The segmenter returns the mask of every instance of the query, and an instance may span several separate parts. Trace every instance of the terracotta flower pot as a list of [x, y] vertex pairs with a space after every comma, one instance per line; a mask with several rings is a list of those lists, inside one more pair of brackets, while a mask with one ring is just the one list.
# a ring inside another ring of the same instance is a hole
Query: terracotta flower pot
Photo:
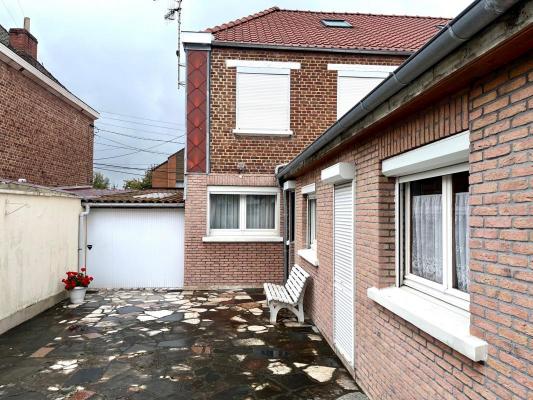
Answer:
[[86, 287], [76, 287], [69, 291], [70, 298], [70, 302], [73, 304], [80, 304], [84, 302], [84, 300], [87, 289]]

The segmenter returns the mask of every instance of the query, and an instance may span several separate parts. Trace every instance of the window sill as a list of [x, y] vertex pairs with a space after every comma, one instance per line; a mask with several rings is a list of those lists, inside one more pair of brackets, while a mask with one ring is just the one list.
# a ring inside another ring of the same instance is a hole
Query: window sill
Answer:
[[273, 131], [257, 129], [237, 129], [232, 130], [235, 135], [247, 136], [266, 136], [285, 137], [289, 137], [293, 135], [293, 131], [291, 130]]
[[474, 361], [486, 361], [488, 352], [488, 343], [470, 334], [470, 313], [406, 287], [393, 287], [382, 289], [372, 287], [367, 290], [368, 297], [405, 320]]
[[240, 236], [234, 235], [236, 236], [206, 236], [202, 238], [203, 242], [228, 243], [239, 242], [283, 242], [283, 237], [273, 236], [243, 236], [245, 235]]
[[310, 249], [300, 249], [302, 250], [298, 250], [297, 254], [306, 261], [312, 265], [318, 267], [319, 263], [316, 250]]

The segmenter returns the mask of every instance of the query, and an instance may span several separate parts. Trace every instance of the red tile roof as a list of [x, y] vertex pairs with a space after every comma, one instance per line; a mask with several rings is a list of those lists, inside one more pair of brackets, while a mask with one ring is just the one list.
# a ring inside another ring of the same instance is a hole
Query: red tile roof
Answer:
[[[439, 31], [438, 26], [447, 24], [450, 19], [430, 17], [365, 14], [359, 13], [342, 13], [286, 10], [275, 7], [260, 12], [207, 30], [214, 35], [216, 41], [242, 43], [260, 45], [272, 45], [311, 48], [372, 50], [385, 51], [412, 52], [416, 51]], [[339, 28], [327, 27], [320, 21], [325, 19], [347, 20], [354, 28]]]

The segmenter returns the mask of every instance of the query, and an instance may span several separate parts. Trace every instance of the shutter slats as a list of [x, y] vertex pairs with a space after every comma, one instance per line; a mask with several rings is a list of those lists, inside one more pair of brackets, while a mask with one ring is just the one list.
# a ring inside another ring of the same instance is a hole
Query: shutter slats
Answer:
[[362, 99], [384, 79], [378, 78], [366, 78], [356, 77], [338, 76], [337, 103], [337, 120], [346, 113]]

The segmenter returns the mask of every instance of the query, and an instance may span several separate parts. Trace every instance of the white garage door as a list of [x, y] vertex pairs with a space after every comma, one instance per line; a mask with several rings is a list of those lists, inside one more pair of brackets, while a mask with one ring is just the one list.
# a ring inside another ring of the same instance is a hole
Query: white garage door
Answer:
[[184, 209], [172, 208], [92, 208], [88, 217], [87, 245], [92, 245], [92, 249], [87, 251], [87, 272], [95, 278], [91, 287], [100, 288], [183, 287], [184, 227]]

